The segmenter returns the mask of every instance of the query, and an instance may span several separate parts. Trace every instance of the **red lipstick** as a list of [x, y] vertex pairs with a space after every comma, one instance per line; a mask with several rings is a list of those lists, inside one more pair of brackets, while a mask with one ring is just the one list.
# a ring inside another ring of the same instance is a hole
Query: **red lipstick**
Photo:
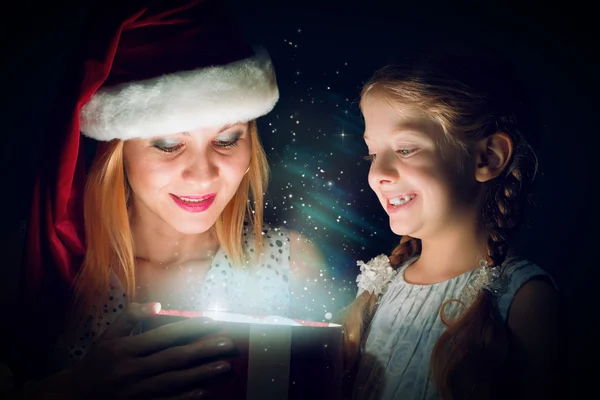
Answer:
[[170, 195], [174, 201], [179, 207], [185, 211], [193, 213], [199, 213], [207, 210], [211, 206], [214, 201], [216, 194], [215, 193], [199, 196], [178, 196], [170, 193]]

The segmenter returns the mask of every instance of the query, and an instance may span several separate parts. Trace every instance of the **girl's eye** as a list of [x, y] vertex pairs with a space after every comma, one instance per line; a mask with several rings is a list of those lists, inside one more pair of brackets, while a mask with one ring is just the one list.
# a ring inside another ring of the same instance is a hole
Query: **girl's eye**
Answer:
[[414, 153], [416, 149], [400, 149], [396, 152], [402, 156], [408, 156]]
[[370, 154], [368, 155], [363, 157], [364, 160], [369, 162], [373, 162], [375, 160], [376, 156], [376, 154]]
[[[400, 149], [396, 151], [396, 153], [403, 157], [407, 157], [412, 155], [416, 150], [417, 149]], [[372, 162], [376, 159], [376, 154], [370, 154], [362, 158], [367, 161]]]

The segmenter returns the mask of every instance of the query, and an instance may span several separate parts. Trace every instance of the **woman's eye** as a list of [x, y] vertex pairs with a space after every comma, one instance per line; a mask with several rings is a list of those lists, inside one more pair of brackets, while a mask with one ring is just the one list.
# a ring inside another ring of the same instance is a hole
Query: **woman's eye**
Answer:
[[172, 143], [158, 142], [154, 142], [156, 143], [152, 143], [152, 147], [156, 148], [162, 152], [167, 153], [171, 153], [175, 152], [183, 147], [185, 145], [182, 143]]
[[223, 148], [230, 148], [234, 147], [238, 144], [241, 134], [235, 134], [237, 135], [228, 136], [223, 138], [219, 138], [215, 140], [215, 143], [218, 147]]

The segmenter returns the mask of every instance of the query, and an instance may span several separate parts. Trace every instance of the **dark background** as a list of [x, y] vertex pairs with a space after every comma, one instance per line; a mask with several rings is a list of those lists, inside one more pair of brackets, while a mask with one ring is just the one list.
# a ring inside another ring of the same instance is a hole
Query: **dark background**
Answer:
[[[292, 1], [279, 2], [230, 0], [251, 41], [263, 44], [271, 54], [277, 73], [282, 98], [271, 114], [259, 120], [259, 129], [272, 166], [266, 221], [299, 230], [319, 244], [331, 263], [331, 273], [349, 289], [339, 294], [340, 304], [353, 296], [356, 259], [366, 260], [380, 253], [389, 253], [398, 240], [390, 233], [386, 216], [366, 182], [368, 165], [362, 160], [366, 150], [362, 140], [362, 121], [356, 104], [361, 85], [375, 69], [397, 56], [426, 47], [451, 42], [475, 43], [502, 53], [514, 62], [532, 101], [532, 116], [542, 135], [537, 148], [542, 170], [535, 196], [536, 206], [530, 213], [531, 226], [523, 230], [518, 246], [525, 255], [555, 276], [562, 298], [561, 318], [564, 331], [565, 371], [571, 371], [571, 390], [580, 390], [597, 359], [596, 330], [599, 320], [594, 298], [598, 284], [594, 197], [597, 126], [596, 122], [598, 78], [594, 39], [597, 34], [592, 12], [573, 2], [561, 5], [527, 2], [472, 1], [438, 2], [378, 2]], [[60, 2], [16, 8], [6, 24], [2, 79], [4, 106], [0, 169], [3, 211], [0, 236], [5, 262], [0, 268], [0, 306], [10, 310], [15, 299], [22, 236], [27, 216], [34, 169], [40, 152], [44, 152], [43, 139], [51, 130], [51, 118], [69, 85], [73, 71], [69, 63], [74, 59], [90, 16], [85, 0], [76, 6]]]

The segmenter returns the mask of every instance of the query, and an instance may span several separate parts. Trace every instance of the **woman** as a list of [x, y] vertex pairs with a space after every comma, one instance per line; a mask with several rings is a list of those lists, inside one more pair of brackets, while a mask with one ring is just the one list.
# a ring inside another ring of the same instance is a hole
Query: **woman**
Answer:
[[[230, 311], [252, 314], [315, 318], [312, 292], [324, 261], [307, 239], [284, 228], [263, 227], [262, 211], [268, 168], [254, 120], [272, 110], [279, 96], [273, 68], [267, 53], [255, 51], [245, 42], [218, 1], [153, 1], [133, 9], [103, 9], [92, 32], [78, 105], [68, 134], [61, 146], [60, 169], [53, 183], [60, 188], [45, 187], [47, 176], [40, 176], [29, 231], [29, 270], [36, 274], [47, 267], [44, 250], [50, 248], [51, 260], [74, 287], [69, 331], [62, 337], [60, 354], [68, 355], [66, 369], [32, 386], [32, 395], [56, 392], [77, 397], [151, 397], [176, 395], [198, 389], [202, 382], [228, 370], [230, 365], [214, 358], [232, 352], [234, 344], [225, 336], [193, 343], [189, 342], [218, 329], [209, 320], [195, 319], [165, 326], [137, 335], [139, 324], [162, 308]], [[77, 202], [82, 186], [79, 132], [100, 142], [86, 181], [83, 197], [83, 225]], [[45, 210], [40, 203], [50, 192], [55, 196], [45, 229], [38, 226]]]

